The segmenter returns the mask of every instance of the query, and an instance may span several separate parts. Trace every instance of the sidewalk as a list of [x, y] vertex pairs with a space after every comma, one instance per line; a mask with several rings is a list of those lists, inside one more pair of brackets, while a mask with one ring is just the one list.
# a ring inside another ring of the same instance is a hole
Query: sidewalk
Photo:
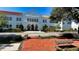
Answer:
[[17, 51], [21, 43], [13, 43], [11, 44], [0, 44], [0, 51]]

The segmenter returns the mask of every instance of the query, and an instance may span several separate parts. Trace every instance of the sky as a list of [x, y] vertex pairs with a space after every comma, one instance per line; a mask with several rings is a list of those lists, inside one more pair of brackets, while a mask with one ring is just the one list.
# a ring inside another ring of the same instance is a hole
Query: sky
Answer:
[[32, 12], [33, 11], [35, 13], [43, 15], [50, 15], [51, 12], [53, 8], [51, 7], [0, 7], [0, 10], [8, 11], [19, 12]]

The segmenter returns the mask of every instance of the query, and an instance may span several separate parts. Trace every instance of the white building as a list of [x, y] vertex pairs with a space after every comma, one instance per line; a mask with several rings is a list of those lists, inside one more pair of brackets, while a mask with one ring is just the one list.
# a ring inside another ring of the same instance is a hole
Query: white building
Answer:
[[[50, 22], [50, 19], [47, 18], [41, 15], [39, 15], [32, 13], [22, 13], [16, 12], [4, 11], [0, 11], [0, 14], [4, 14], [6, 19], [8, 20], [6, 21], [8, 21], [6, 26], [5, 27], [5, 28], [9, 28], [13, 29], [17, 28], [21, 25], [22, 25], [24, 30], [39, 30], [39, 31], [43, 29], [43, 26], [47, 25], [49, 27], [57, 26], [60, 28], [56, 30], [68, 30], [69, 29], [78, 30], [78, 24], [74, 19], [72, 20], [67, 20], [55, 22]], [[1, 17], [1, 16], [0, 15], [0, 17]]]
[[60, 29], [58, 29], [62, 31], [63, 30], [70, 30], [70, 29], [74, 30], [78, 30], [78, 26], [79, 28], [78, 24], [79, 24], [76, 20], [72, 19], [73, 20], [62, 20], [58, 22]]
[[0, 13], [5, 15], [5, 16], [8, 21], [6, 26], [4, 27], [9, 28], [10, 28], [14, 29], [20, 27], [18, 26], [22, 25], [24, 30], [42, 30], [43, 26], [46, 25], [49, 27], [52, 26], [50, 22], [50, 19], [44, 17], [40, 15], [34, 14], [30, 13], [32, 14], [28, 13], [24, 13], [14, 12], [4, 11], [0, 11]]

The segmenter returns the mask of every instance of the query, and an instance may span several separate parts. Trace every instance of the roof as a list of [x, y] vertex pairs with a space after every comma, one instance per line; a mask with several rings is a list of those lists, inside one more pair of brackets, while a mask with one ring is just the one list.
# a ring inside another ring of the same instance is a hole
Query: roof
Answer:
[[42, 17], [49, 20], [49, 18], [50, 16], [43, 15]]
[[0, 13], [4, 14], [13, 15], [17, 15], [18, 16], [23, 14], [19, 12], [17, 12], [5, 11], [0, 10]]

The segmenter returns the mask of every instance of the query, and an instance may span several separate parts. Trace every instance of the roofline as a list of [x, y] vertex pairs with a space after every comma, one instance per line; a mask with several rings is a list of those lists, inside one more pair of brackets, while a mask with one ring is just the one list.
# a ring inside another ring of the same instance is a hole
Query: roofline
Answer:
[[0, 10], [0, 13], [7, 14], [13, 15], [17, 15], [18, 16], [23, 14], [21, 12], [17, 12], [9, 11]]

